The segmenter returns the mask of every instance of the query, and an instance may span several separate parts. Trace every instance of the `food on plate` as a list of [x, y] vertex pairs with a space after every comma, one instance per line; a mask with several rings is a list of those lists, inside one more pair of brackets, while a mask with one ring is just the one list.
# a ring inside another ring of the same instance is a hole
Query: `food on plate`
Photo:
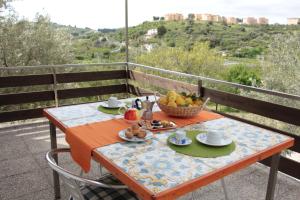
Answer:
[[198, 107], [202, 105], [203, 103], [202, 99], [201, 97], [197, 97], [196, 94], [189, 94], [182, 92], [184, 93], [178, 93], [174, 91], [168, 91], [166, 96], [162, 96], [159, 100], [159, 103], [163, 105], [166, 105], [172, 107]]
[[164, 120], [162, 120], [161, 123], [164, 128], [175, 127], [175, 123], [170, 121]]
[[132, 126], [127, 128], [125, 132], [125, 136], [130, 139], [131, 139], [135, 136], [139, 138], [145, 138], [147, 134], [146, 135], [146, 131], [139, 127], [139, 125], [135, 124], [133, 125]]
[[174, 122], [165, 120], [153, 120], [151, 121], [141, 121], [139, 122], [139, 126], [145, 129], [151, 130], [155, 129], [159, 130], [160, 129], [171, 128], [175, 128], [176, 126], [176, 124]]
[[134, 134], [133, 135], [132, 131], [130, 131], [127, 129], [125, 133], [125, 136], [130, 139], [133, 138]]
[[135, 124], [131, 126], [132, 130], [135, 131], [139, 129], [140, 127], [136, 124]]
[[146, 136], [146, 131], [144, 130], [139, 130], [138, 134], [137, 135], [138, 138], [145, 138]]

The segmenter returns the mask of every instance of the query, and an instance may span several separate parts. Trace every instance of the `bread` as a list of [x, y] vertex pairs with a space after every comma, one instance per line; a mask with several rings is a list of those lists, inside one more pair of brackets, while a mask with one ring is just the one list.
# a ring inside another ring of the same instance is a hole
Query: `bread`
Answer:
[[145, 138], [146, 136], [146, 131], [142, 130], [139, 130], [138, 134], [137, 135], [138, 138]]
[[125, 135], [126, 137], [130, 139], [133, 138], [134, 135], [133, 134], [131, 131], [126, 130]]

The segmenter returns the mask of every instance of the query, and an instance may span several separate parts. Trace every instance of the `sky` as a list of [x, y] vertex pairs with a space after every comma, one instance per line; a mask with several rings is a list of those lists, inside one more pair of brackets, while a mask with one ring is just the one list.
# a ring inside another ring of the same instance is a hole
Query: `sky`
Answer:
[[[286, 23], [288, 17], [300, 17], [300, 0], [128, 0], [129, 8], [129, 26], [133, 26], [143, 22], [152, 20], [152, 16], [163, 16], [167, 13], [181, 13], [186, 16], [190, 13], [207, 13], [216, 14], [224, 16], [232, 16], [241, 18], [246, 17], [268, 17], [271, 23]], [[16, 0], [11, 4], [18, 13], [20, 18], [26, 18], [32, 21], [37, 13], [45, 14], [49, 15], [52, 21], [60, 24], [76, 26], [81, 28], [87, 27], [95, 29], [102, 28], [117, 28], [124, 27], [125, 21], [125, 13], [124, 8], [125, 4], [125, 0], [39, 0]]]

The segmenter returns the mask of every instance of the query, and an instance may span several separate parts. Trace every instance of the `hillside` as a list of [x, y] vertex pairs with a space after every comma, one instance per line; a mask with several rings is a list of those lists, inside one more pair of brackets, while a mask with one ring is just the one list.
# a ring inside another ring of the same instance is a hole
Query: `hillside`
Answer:
[[[209, 42], [211, 48], [216, 48], [220, 51], [226, 51], [230, 56], [239, 57], [254, 57], [266, 51], [269, 43], [272, 39], [272, 36], [278, 34], [289, 34], [293, 32], [300, 32], [300, 25], [296, 26], [280, 25], [228, 25], [224, 23], [217, 23], [197, 22], [187, 20], [180, 22], [168, 22], [164, 21], [154, 22], [145, 22], [142, 24], [135, 27], [131, 27], [129, 30], [130, 39], [132, 40], [131, 44], [134, 46], [138, 46], [142, 43], [153, 43], [159, 46], [182, 47], [189, 49], [192, 47], [195, 42]], [[144, 35], [149, 29], [161, 27], [159, 26], [164, 26], [167, 31], [162, 37], [156, 37], [147, 41], [144, 40]], [[120, 30], [114, 35], [116, 39], [120, 39], [119, 35], [121, 35]]]
[[[272, 40], [273, 36], [279, 34], [289, 34], [297, 32], [300, 33], [300, 25], [293, 26], [289, 25], [228, 25], [224, 23], [198, 22], [186, 20], [179, 22], [171, 22], [163, 21], [145, 22], [137, 26], [129, 27], [130, 48], [135, 48], [147, 44], [156, 47], [181, 47], [189, 51], [196, 42], [209, 42], [210, 47], [222, 52], [230, 57], [249, 58], [255, 58], [259, 55], [262, 55], [268, 51], [268, 46]], [[104, 29], [96, 31], [88, 28], [83, 29], [67, 26], [73, 37], [73, 43], [76, 60], [89, 61], [97, 57], [98, 60], [104, 61], [108, 59], [111, 61], [122, 59], [124, 55], [124, 47], [122, 50], [122, 45], [125, 39], [124, 29]], [[156, 29], [162, 26], [166, 28], [166, 33], [162, 35], [146, 39], [145, 35], [149, 29]]]

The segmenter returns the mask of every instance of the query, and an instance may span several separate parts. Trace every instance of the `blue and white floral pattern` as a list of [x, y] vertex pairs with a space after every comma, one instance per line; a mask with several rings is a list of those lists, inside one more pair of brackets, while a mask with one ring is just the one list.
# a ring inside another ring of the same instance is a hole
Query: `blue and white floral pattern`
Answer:
[[188, 126], [181, 129], [188, 130], [199, 130], [203, 131], [216, 130], [220, 131], [234, 140], [236, 144], [236, 150], [229, 155], [215, 158], [205, 158], [193, 157], [177, 153], [167, 146], [167, 139], [170, 134], [174, 133], [174, 129], [156, 134], [152, 142], [146, 143], [120, 143], [98, 148], [97, 151], [101, 153], [113, 162], [125, 172], [154, 193], [158, 193], [182, 183], [204, 175], [210, 172], [247, 157], [267, 148], [280, 143], [288, 139], [288, 137], [283, 135], [230, 119], [222, 118]]
[[[123, 116], [119, 115], [112, 115], [104, 113], [100, 111], [98, 111], [98, 107], [104, 103], [102, 102], [95, 102], [97, 103], [82, 104], [78, 105], [66, 106], [55, 108], [53, 108], [47, 109], [48, 112], [67, 127], [73, 127], [77, 126], [91, 123], [104, 121], [116, 118], [120, 118]], [[130, 102], [137, 98], [131, 98], [129, 99], [124, 99], [120, 101], [126, 102]], [[155, 104], [154, 108], [152, 109], [155, 111], [159, 111], [159, 107]], [[154, 101], [155, 100], [154, 96], [149, 96], [150, 101]], [[142, 100], [145, 100], [145, 97], [138, 97]]]

